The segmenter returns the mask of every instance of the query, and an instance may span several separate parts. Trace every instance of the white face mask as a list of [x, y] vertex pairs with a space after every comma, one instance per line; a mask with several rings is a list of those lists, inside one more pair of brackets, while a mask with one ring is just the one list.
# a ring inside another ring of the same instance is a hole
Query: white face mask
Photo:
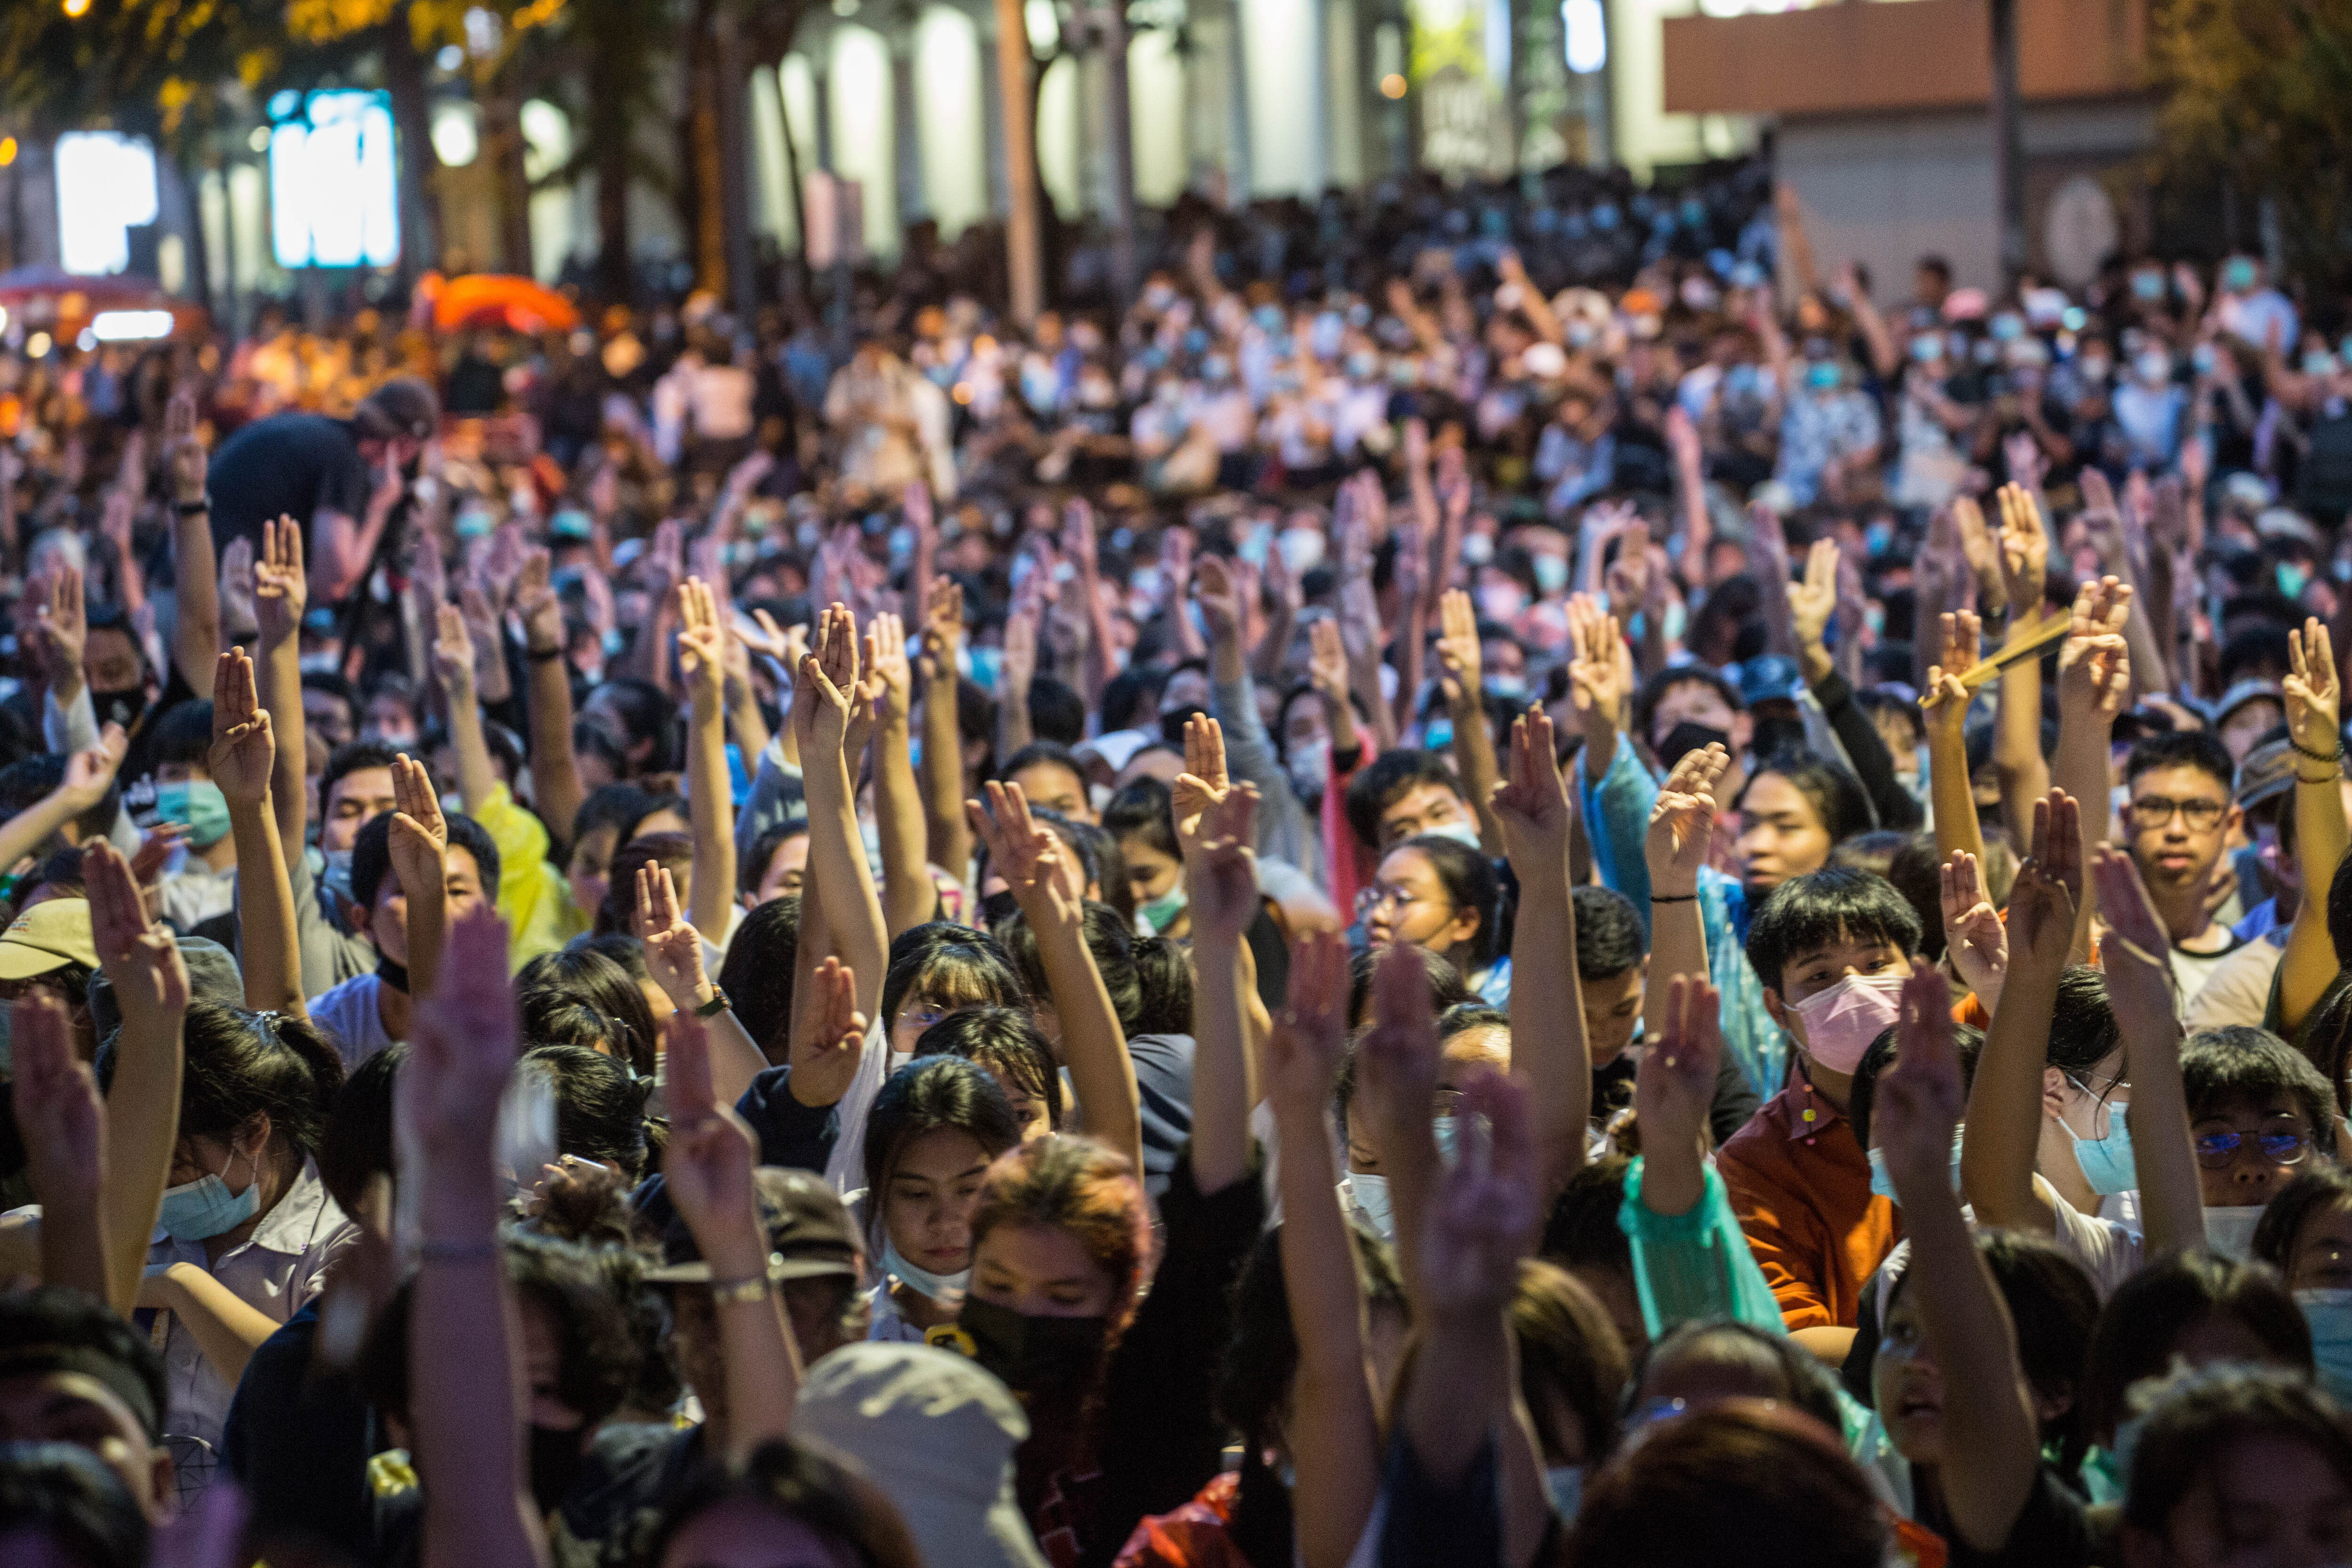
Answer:
[[1482, 847], [1477, 827], [1473, 823], [1454, 822], [1429, 826], [1423, 830], [1423, 836], [1440, 837], [1454, 839], [1475, 850]]
[[2204, 1229], [2208, 1246], [2216, 1252], [2235, 1260], [2243, 1261], [2252, 1257], [2252, 1238], [2264, 1209], [2263, 1205], [2220, 1207], [2209, 1206], [2203, 1210]]
[[1384, 1240], [1394, 1244], [1395, 1229], [1388, 1178], [1378, 1174], [1349, 1172], [1339, 1183], [1340, 1194]]

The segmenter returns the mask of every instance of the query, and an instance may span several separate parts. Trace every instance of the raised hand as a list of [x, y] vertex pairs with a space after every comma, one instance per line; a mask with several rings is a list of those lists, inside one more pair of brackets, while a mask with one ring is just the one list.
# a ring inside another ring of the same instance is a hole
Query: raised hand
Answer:
[[725, 1238], [729, 1256], [710, 1258], [715, 1277], [745, 1278], [765, 1264], [765, 1248], [761, 1244], [753, 1173], [758, 1150], [756, 1138], [733, 1109], [716, 1101], [705, 1024], [688, 1008], [674, 1013], [666, 1031], [665, 1097], [673, 1130], [661, 1163], [666, 1187], [697, 1241]]
[[1789, 584], [1788, 593], [1795, 630], [1801, 647], [1810, 650], [1823, 647], [1827, 626], [1836, 605], [1839, 550], [1835, 541], [1826, 537], [1814, 541], [1808, 552], [1803, 580]]
[[1096, 521], [1092, 508], [1082, 496], [1071, 500], [1066, 507], [1062, 547], [1082, 576], [1091, 578], [1097, 574], [1097, 545]]
[[925, 606], [920, 646], [920, 673], [927, 689], [934, 681], [955, 679], [958, 656], [966, 637], [962, 585], [951, 579], [939, 576], [931, 583], [929, 604]]
[[2011, 955], [2030, 955], [2034, 963], [2052, 972], [2063, 965], [2072, 944], [2074, 928], [2082, 900], [2082, 858], [2078, 804], [2062, 791], [2053, 788], [2047, 798], [2034, 802], [2030, 856], [2021, 866], [2011, 890], [2007, 935]]
[[904, 623], [898, 614], [881, 611], [870, 620], [864, 640], [866, 677], [860, 687], [878, 720], [902, 725], [908, 721], [913, 694], [912, 668], [908, 655]]
[[1939, 971], [1923, 966], [1904, 981], [1897, 1027], [1897, 1059], [1880, 1077], [1872, 1119], [1874, 1135], [1905, 1206], [1935, 1201], [1953, 1202], [1951, 1163], [1954, 1133], [1966, 1105], [1948, 984]]
[[1286, 1005], [1275, 1021], [1265, 1048], [1267, 1097], [1280, 1109], [1318, 1117], [1328, 1100], [1348, 1039], [1349, 955], [1345, 941], [1336, 933], [1306, 934], [1292, 947]]
[[983, 785], [988, 804], [967, 800], [967, 816], [987, 850], [990, 867], [1004, 878], [1034, 926], [1040, 914], [1061, 925], [1080, 921], [1084, 913], [1084, 874], [1055, 833], [1034, 822], [1020, 784], [990, 781]]
[[688, 577], [678, 584], [677, 593], [679, 625], [677, 638], [680, 666], [698, 712], [716, 713], [723, 701], [726, 633], [720, 623], [716, 599], [708, 583], [698, 577]]
[[562, 602], [551, 584], [551, 558], [547, 549], [535, 547], [525, 553], [516, 581], [514, 604], [523, 622], [527, 647], [542, 652], [562, 648], [565, 643]]
[[2082, 721], [2105, 723], [2121, 710], [2130, 685], [2129, 658], [2123, 629], [2128, 618], [2132, 589], [2113, 575], [2084, 583], [2073, 605], [2073, 626], [2058, 654], [2058, 684], [2063, 721], [2070, 713]]
[[173, 481], [175, 501], [190, 504], [205, 499], [208, 465], [206, 451], [197, 435], [196, 406], [193, 390], [184, 385], [173, 393], [166, 406], [163, 428], [164, 453]]
[[268, 712], [258, 705], [252, 661], [241, 649], [232, 649], [218, 656], [215, 675], [212, 742], [206, 761], [211, 778], [230, 805], [259, 806], [268, 800], [275, 744]]
[[1184, 733], [1185, 770], [1171, 784], [1171, 806], [1181, 849], [1187, 851], [1200, 833], [1203, 815], [1223, 800], [1231, 785], [1221, 724], [1212, 715], [1195, 714], [1187, 721]]
[[1981, 997], [1989, 1010], [1996, 1005], [2008, 966], [2008, 931], [1989, 898], [1975, 854], [1956, 850], [1939, 869], [1939, 894], [1948, 953], [1958, 977]]
[[1192, 934], [1196, 949], [1202, 942], [1237, 942], [1257, 914], [1259, 904], [1254, 847], [1258, 791], [1245, 782], [1227, 791], [1222, 800], [1207, 811], [1183, 857], [1182, 871], [1187, 889]]
[[58, 788], [78, 813], [100, 804], [113, 781], [128, 750], [128, 737], [121, 726], [110, 722], [103, 727], [99, 745], [68, 756], [64, 780]]
[[1235, 582], [1232, 567], [1222, 556], [1205, 555], [1198, 563], [1195, 580], [1195, 598], [1212, 639], [1220, 642], [1235, 642], [1241, 637], [1244, 609], [1242, 597]]
[[62, 694], [79, 691], [85, 683], [84, 660], [88, 637], [85, 582], [79, 569], [60, 561], [48, 580], [47, 599], [37, 605], [35, 632], [48, 680]]
[[654, 864], [638, 868], [634, 930], [644, 949], [649, 976], [681, 1013], [688, 1013], [709, 999], [700, 934], [683, 914], [668, 868]]
[[427, 608], [437, 612], [437, 607], [449, 599], [446, 565], [436, 536], [428, 530], [416, 532], [410, 570], [411, 589]]
[[403, 1112], [430, 1159], [478, 1164], [491, 1160], [501, 1097], [519, 1054], [520, 1025], [509, 976], [507, 926], [486, 899], [450, 925], [436, 986], [415, 1003], [409, 1041], [411, 1055], [399, 1074], [394, 1090]]
[[1678, 761], [1655, 799], [1643, 847], [1654, 890], [1670, 895], [1685, 894], [1695, 889], [1698, 868], [1706, 863], [1717, 807], [1712, 790], [1729, 764], [1728, 752], [1718, 743], [1688, 752]]
[[2093, 847], [2090, 870], [2096, 888], [2099, 913], [2105, 929], [2102, 938], [2102, 960], [2114, 984], [2130, 972], [2170, 995], [2173, 986], [2168, 931], [2156, 910], [2130, 855], [2105, 843]]
[[802, 1013], [799, 1029], [789, 1046], [796, 1085], [804, 1072], [835, 1078], [856, 1069], [867, 1027], [867, 1019], [856, 1008], [856, 977], [853, 971], [830, 955], [810, 974], [811, 999]]
[[[1702, 1194], [1704, 1179], [1698, 1169], [1702, 1137], [1707, 1130], [1722, 1049], [1720, 993], [1703, 976], [1676, 974], [1669, 980], [1662, 1034], [1642, 1052], [1635, 1077], [1635, 1106], [1649, 1172], [1643, 1182], [1643, 1199], [1655, 1213], [1685, 1214]], [[1671, 1177], [1678, 1190], [1659, 1191], [1663, 1179]]]
[[1441, 635], [1435, 646], [1440, 663], [1440, 680], [1447, 704], [1480, 701], [1482, 653], [1474, 605], [1467, 592], [1451, 589], [1440, 598]]
[[1349, 676], [1347, 653], [1337, 620], [1319, 618], [1308, 623], [1309, 652], [1307, 671], [1307, 681], [1324, 701], [1345, 706], [1349, 699]]
[[184, 1014], [190, 996], [190, 981], [175, 941], [151, 920], [134, 868], [103, 838], [93, 838], [83, 850], [82, 868], [90, 911], [93, 946], [126, 1020], [163, 1022]]
[[843, 753], [850, 722], [850, 707], [858, 680], [857, 638], [854, 620], [845, 605], [833, 603], [820, 616], [814, 649], [803, 657], [796, 676], [791, 718], [805, 764], [814, 754]]
[[999, 700], [1026, 702], [1030, 682], [1035, 675], [1039, 626], [1043, 612], [1039, 607], [1016, 607], [1008, 616], [1003, 633], [999, 677], [1000, 680]]
[[1372, 984], [1373, 1025], [1359, 1043], [1358, 1068], [1359, 1100], [1384, 1157], [1416, 1146], [1434, 1152], [1431, 1118], [1437, 1078], [1440, 1047], [1427, 970], [1420, 956], [1400, 943], [1377, 955]]
[[1514, 721], [1506, 778], [1495, 787], [1490, 805], [1502, 826], [1507, 857], [1523, 878], [1551, 875], [1556, 868], [1565, 875], [1570, 816], [1565, 784], [1557, 763], [1553, 722], [1540, 705], [1530, 705], [1526, 713]]
[[1632, 657], [1615, 616], [1607, 614], [1591, 595], [1572, 595], [1567, 605], [1571, 662], [1569, 669], [1572, 701], [1589, 721], [1622, 726], [1633, 679]]
[[300, 523], [283, 514], [274, 522], [263, 521], [261, 555], [254, 564], [255, 613], [263, 649], [281, 647], [297, 636], [307, 603], [307, 580]]
[[1990, 596], [2002, 591], [2005, 581], [2001, 569], [2000, 546], [1989, 529], [1981, 510], [1972, 498], [1963, 494], [1953, 499], [1949, 509], [1963, 559], [1977, 582], [1979, 595], [1990, 602]]
[[1932, 725], [1939, 726], [1956, 743], [1964, 732], [1970, 695], [1960, 680], [1960, 674], [1977, 663], [1981, 637], [1980, 618], [1972, 611], [1946, 612], [1939, 617], [1941, 637], [1940, 660], [1928, 668], [1927, 680], [1928, 690], [1920, 700]]
[[2292, 741], [2305, 765], [2325, 757], [2339, 767], [2342, 750], [2339, 679], [2326, 623], [2311, 616], [2300, 632], [2289, 631], [2292, 672], [2282, 683]]
[[15, 1003], [11, 1014], [15, 1114], [24, 1146], [27, 1173], [36, 1200], [61, 1213], [69, 1207], [88, 1214], [100, 1201], [107, 1148], [103, 1104], [91, 1069], [78, 1059], [65, 1007], [52, 994], [36, 987]]
[[[2002, 487], [1997, 497], [2000, 519], [1999, 544], [2000, 570], [2013, 621], [2028, 618], [2040, 612], [2044, 599], [2050, 539], [2032, 489], [2021, 483]], [[2011, 471], [2017, 472], [2017, 463], [2012, 459]]]
[[453, 708], [469, 707], [476, 701], [475, 648], [465, 615], [458, 605], [444, 603], [437, 611], [437, 636], [432, 648], [434, 665]]
[[395, 809], [389, 835], [389, 855], [402, 889], [413, 905], [427, 889], [441, 889], [445, 883], [448, 827], [429, 774], [422, 763], [404, 755], [396, 756], [392, 768]]
[[255, 552], [251, 537], [241, 535], [230, 541], [222, 552], [217, 580], [218, 595], [225, 626], [231, 634], [257, 624], [256, 599]]
[[1467, 1147], [1463, 1157], [1443, 1169], [1437, 1179], [1421, 1243], [1422, 1300], [1437, 1317], [1488, 1316], [1502, 1310], [1517, 1290], [1519, 1262], [1530, 1250], [1542, 1213], [1527, 1087], [1491, 1068], [1464, 1084], [1457, 1122], [1465, 1128], [1465, 1144], [1474, 1143], [1483, 1127], [1488, 1152], [1483, 1162]]

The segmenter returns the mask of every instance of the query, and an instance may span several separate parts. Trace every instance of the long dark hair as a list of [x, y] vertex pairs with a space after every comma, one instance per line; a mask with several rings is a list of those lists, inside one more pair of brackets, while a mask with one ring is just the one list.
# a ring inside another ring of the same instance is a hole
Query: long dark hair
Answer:
[[1500, 882], [1492, 863], [1481, 850], [1446, 835], [1422, 834], [1391, 846], [1382, 858], [1408, 848], [1427, 858], [1448, 896], [1457, 908], [1475, 911], [1479, 917], [1478, 928], [1464, 944], [1457, 966], [1468, 976], [1486, 969], [1507, 946], [1505, 909]]
[[869, 1255], [878, 1257], [888, 1183], [901, 1152], [913, 1140], [933, 1131], [952, 1130], [971, 1135], [992, 1161], [1021, 1142], [1022, 1128], [1002, 1087], [983, 1066], [954, 1056], [926, 1056], [908, 1064], [883, 1084], [869, 1110], [865, 1144], [866, 1215], [870, 1240]]
[[515, 976], [524, 1038], [533, 1044], [572, 1044], [604, 1047], [641, 1077], [653, 1077], [660, 1033], [641, 987], [620, 963], [590, 947], [569, 947], [534, 956]]
[[201, 996], [190, 999], [184, 1029], [184, 1061], [179, 1123], [180, 1135], [231, 1140], [258, 1114], [268, 1115], [273, 1150], [298, 1167], [317, 1151], [344, 1076], [341, 1056], [315, 1024], [284, 1015], [255, 1013]]

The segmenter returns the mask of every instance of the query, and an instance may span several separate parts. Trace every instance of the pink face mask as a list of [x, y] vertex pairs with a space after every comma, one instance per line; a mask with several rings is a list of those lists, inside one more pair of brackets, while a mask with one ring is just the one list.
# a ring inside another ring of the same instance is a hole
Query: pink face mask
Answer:
[[1874, 975], [1851, 974], [1826, 990], [1790, 1005], [1803, 1023], [1806, 1053], [1819, 1067], [1845, 1076], [1853, 1073], [1874, 1038], [1897, 1022], [1904, 975], [1888, 973]]

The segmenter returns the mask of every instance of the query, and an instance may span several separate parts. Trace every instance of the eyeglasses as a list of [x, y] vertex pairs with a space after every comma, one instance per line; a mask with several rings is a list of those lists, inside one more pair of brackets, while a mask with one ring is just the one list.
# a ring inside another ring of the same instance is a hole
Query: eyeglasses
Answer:
[[902, 1008], [897, 1022], [920, 1031], [927, 1030], [949, 1016], [951, 1010], [935, 1005], [919, 1005]]
[[2218, 824], [2228, 808], [2227, 804], [2206, 799], [2171, 800], [2161, 795], [2132, 799], [2130, 805], [2136, 823], [2147, 826], [2163, 826], [2178, 813], [2189, 829], [2200, 831], [2210, 829]]
[[1391, 885], [1375, 883], [1360, 890], [1356, 899], [1355, 912], [1359, 921], [1385, 907], [1393, 906], [1401, 910], [1420, 903], [1436, 901], [1420, 896], [1406, 889]]
[[2223, 1171], [2234, 1163], [2242, 1149], [2250, 1143], [2257, 1147], [2261, 1155], [2273, 1163], [2287, 1165], [2300, 1163], [2314, 1147], [2310, 1136], [2301, 1131], [2252, 1133], [2231, 1131], [2198, 1134], [2193, 1140], [2196, 1157], [2200, 1166], [2208, 1170]]

